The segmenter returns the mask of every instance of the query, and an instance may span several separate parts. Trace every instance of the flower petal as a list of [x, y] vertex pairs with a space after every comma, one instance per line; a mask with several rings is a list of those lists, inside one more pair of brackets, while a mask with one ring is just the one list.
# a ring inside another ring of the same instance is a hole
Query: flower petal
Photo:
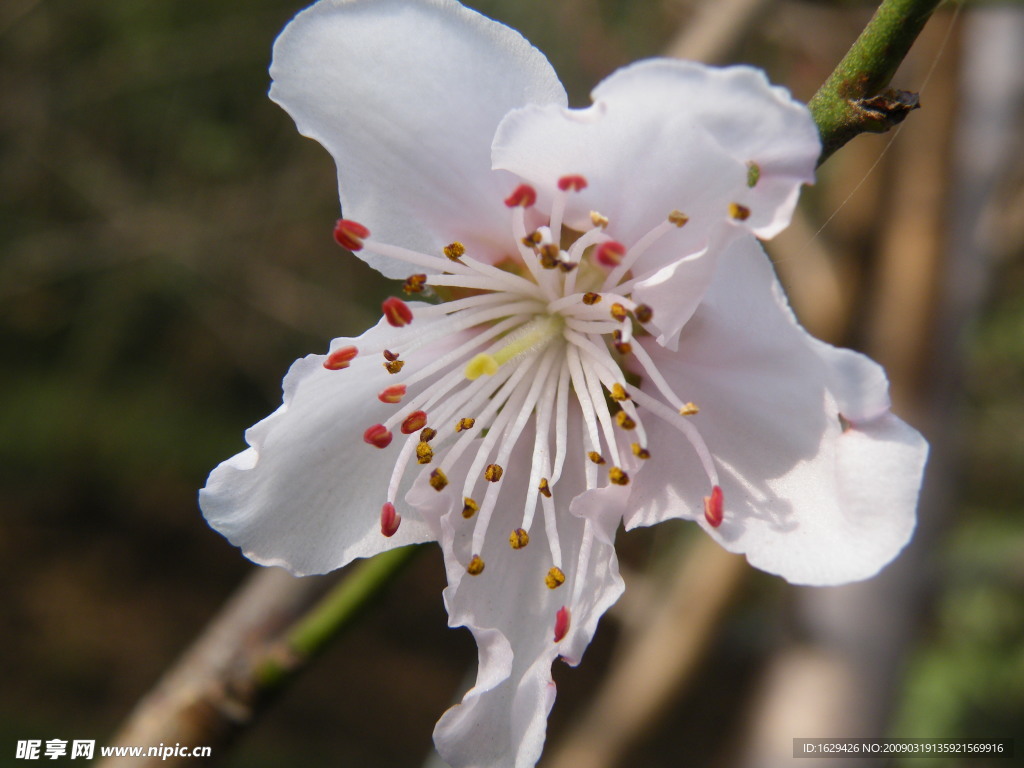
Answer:
[[[324, 368], [325, 355], [310, 355], [295, 362], [285, 378], [283, 406], [245, 432], [250, 448], [217, 466], [200, 492], [200, 505], [209, 524], [242, 549], [248, 558], [263, 565], [279, 565], [299, 575], [328, 572], [360, 557], [431, 538], [431, 532], [414, 510], [401, 508], [402, 522], [396, 535], [386, 539], [380, 531], [380, 512], [399, 448], [398, 441], [383, 450], [366, 444], [362, 436], [368, 427], [386, 420], [401, 406], [381, 402], [377, 394], [397, 380], [385, 371], [378, 350], [393, 345], [401, 331], [383, 321], [356, 339], [335, 339], [332, 351], [351, 346], [374, 353], [358, 354], [344, 371]], [[409, 356], [406, 364], [414, 370], [419, 360], [439, 353], [436, 345]], [[430, 319], [416, 319], [424, 329]]]
[[[569, 198], [566, 219], [575, 228], [587, 228], [590, 209], [609, 217], [608, 234], [629, 246], [663, 220], [676, 209], [689, 216], [689, 223], [651, 250], [644, 274], [704, 247], [713, 229], [729, 219], [765, 237], [777, 233], [789, 220], [802, 183], [813, 181], [814, 164], [821, 148], [807, 109], [792, 100], [784, 89], [770, 86], [761, 72], [745, 67], [718, 69], [691, 62], [661, 59], [641, 62], [616, 71], [593, 91], [594, 106], [581, 110], [568, 110], [555, 105], [525, 107], [510, 113], [498, 128], [492, 154], [495, 167], [509, 170], [535, 185], [543, 198], [562, 175], [583, 174], [589, 186]], [[739, 202], [749, 209], [746, 219], [731, 212], [730, 204]], [[749, 186], [751, 162], [758, 164], [757, 184]]]
[[[470, 552], [474, 520], [462, 519], [462, 502], [450, 489], [461, 487], [463, 476], [451, 475], [449, 488], [439, 494], [419, 480], [407, 497], [433, 527], [444, 552], [449, 584], [444, 593], [451, 626], [468, 626], [479, 645], [479, 669], [475, 686], [441, 718], [434, 732], [438, 752], [451, 766], [526, 768], [539, 760], [545, 738], [547, 716], [554, 702], [555, 687], [551, 677], [551, 663], [560, 655], [577, 665], [596, 628], [599, 618], [623, 591], [612, 540], [627, 496], [617, 487], [578, 493], [584, 486], [582, 462], [567, 461], [565, 473], [554, 490], [561, 549], [569, 559], [565, 566], [567, 581], [552, 591], [543, 580], [552, 563], [546, 531], [539, 515], [531, 529], [529, 546], [515, 550], [509, 547], [507, 532], [520, 525], [531, 463], [532, 432], [529, 428], [514, 450], [502, 483], [516, 483], [504, 489], [482, 552]], [[568, 633], [560, 643], [553, 640], [557, 612], [565, 605], [572, 615]], [[472, 577], [465, 566], [473, 554], [480, 554], [486, 564], [484, 571]], [[572, 604], [576, 578], [586, 580], [577, 602]], [[585, 547], [590, 552], [584, 565], [575, 561]]]
[[[281, 34], [274, 45], [271, 98], [289, 111], [301, 133], [320, 142], [333, 155], [339, 169], [339, 185], [344, 215], [367, 226], [375, 239], [432, 254], [456, 239], [465, 243], [474, 255], [494, 247], [493, 236], [508, 232], [507, 212], [501, 202], [513, 185], [508, 175], [491, 172], [490, 144], [499, 121], [510, 109], [528, 104], [566, 103], [564, 91], [546, 58], [516, 32], [450, 0], [322, 0], [298, 15]], [[359, 254], [388, 277], [404, 277], [408, 269], [388, 259], [373, 255], [368, 248]]]
[[[833, 349], [807, 335], [792, 316], [765, 255], [753, 239], [737, 241], [720, 260], [714, 284], [681, 335], [678, 354], [670, 354], [649, 341], [643, 343], [675, 390], [698, 405], [701, 413], [692, 417], [717, 464], [725, 499], [725, 521], [713, 529], [703, 519], [701, 500], [709, 491], [709, 482], [692, 452], [675, 432], [659, 422], [648, 427], [652, 456], [635, 486], [627, 527], [650, 524], [673, 516], [695, 519], [730, 551], [745, 552], [753, 565], [801, 584], [836, 584], [870, 577], [893, 558], [910, 538], [927, 445], [918, 433], [887, 412], [874, 413], [887, 396], [887, 384], [877, 365], [861, 355]], [[871, 418], [840, 422], [844, 404]]]

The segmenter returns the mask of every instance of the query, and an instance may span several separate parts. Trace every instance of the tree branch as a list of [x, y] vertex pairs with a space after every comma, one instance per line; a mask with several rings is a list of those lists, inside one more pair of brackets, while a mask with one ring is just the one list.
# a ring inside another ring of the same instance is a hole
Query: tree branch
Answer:
[[819, 160], [819, 165], [853, 137], [864, 132], [882, 133], [897, 125], [913, 110], [919, 107], [918, 94], [889, 88], [892, 77], [940, 0], [883, 0], [867, 26], [827, 80], [808, 104], [822, 138], [823, 150]]

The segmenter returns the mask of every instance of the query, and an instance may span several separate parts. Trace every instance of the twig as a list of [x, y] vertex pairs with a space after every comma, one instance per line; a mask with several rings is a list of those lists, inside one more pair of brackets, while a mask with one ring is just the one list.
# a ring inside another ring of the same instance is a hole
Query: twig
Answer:
[[892, 77], [940, 0], [883, 0], [867, 26], [827, 80], [810, 101], [809, 106], [822, 138], [823, 148], [819, 164], [856, 135], [865, 132], [884, 132], [901, 122], [913, 110], [919, 107], [918, 94], [887, 88]]

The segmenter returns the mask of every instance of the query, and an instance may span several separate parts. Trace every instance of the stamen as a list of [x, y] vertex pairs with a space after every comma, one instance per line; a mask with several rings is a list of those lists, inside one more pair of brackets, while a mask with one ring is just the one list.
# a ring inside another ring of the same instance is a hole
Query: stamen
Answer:
[[623, 258], [627, 251], [626, 247], [622, 244], [614, 240], [610, 240], [603, 243], [598, 246], [594, 255], [595, 260], [600, 264], [609, 268], [613, 268], [621, 264]]
[[624, 411], [618, 411], [615, 416], [616, 422], [620, 428], [627, 430], [632, 430], [636, 428], [636, 422]]
[[382, 424], [376, 424], [366, 429], [363, 436], [365, 442], [378, 448], [383, 449], [389, 446], [392, 441], [393, 437], [392, 433]]
[[520, 184], [504, 201], [505, 205], [509, 207], [532, 207], [536, 201], [536, 191], [530, 185], [524, 184]]
[[704, 497], [704, 505], [705, 519], [712, 527], [716, 528], [720, 526], [724, 518], [724, 502], [722, 488], [716, 484], [713, 486], [710, 497]]
[[469, 497], [464, 497], [464, 504], [462, 512], [462, 516], [466, 519], [472, 518], [479, 510], [479, 504], [473, 499]]
[[354, 346], [346, 346], [338, 349], [328, 355], [323, 364], [323, 367], [330, 370], [340, 370], [348, 367], [351, 362], [358, 354], [358, 349]]
[[620, 468], [612, 466], [609, 471], [609, 479], [611, 483], [622, 486], [628, 485], [630, 481], [628, 474]]
[[545, 583], [548, 588], [553, 590], [564, 584], [566, 578], [564, 572], [559, 567], [550, 568], [545, 577]]
[[341, 246], [351, 251], [355, 252], [361, 250], [364, 246], [364, 239], [370, 235], [370, 231], [364, 226], [355, 221], [343, 219], [339, 219], [336, 223], [333, 232], [333, 236], [336, 242]]
[[546, 498], [551, 498], [552, 496], [549, 483], [548, 478], [544, 477], [546, 478], [541, 478], [538, 488], [539, 492]]
[[628, 400], [629, 396], [622, 384], [618, 383], [614, 383], [610, 391], [610, 395], [612, 399], [618, 402], [622, 402]]
[[563, 606], [557, 611], [554, 628], [554, 642], [557, 643], [562, 641], [568, 633], [571, 622], [571, 614], [567, 607]]
[[426, 427], [421, 431], [420, 436], [420, 442], [430, 442], [437, 434], [436, 430]]
[[439, 468], [432, 470], [429, 477], [429, 484], [438, 492], [442, 491], [448, 484], [448, 480], [446, 474]]
[[401, 371], [406, 362], [399, 360], [394, 361], [386, 361], [383, 365], [389, 374], [397, 374]]
[[586, 305], [590, 306], [595, 304], [601, 301], [601, 294], [590, 291], [585, 293], [582, 298], [582, 302]]
[[626, 308], [621, 304], [616, 302], [611, 305], [610, 314], [613, 319], [619, 322], [624, 322], [629, 317]]
[[420, 442], [416, 447], [417, 462], [422, 465], [431, 463], [433, 456], [433, 451], [430, 445], [426, 442]]
[[390, 297], [382, 303], [382, 308], [384, 316], [389, 324], [395, 327], [402, 327], [412, 322], [413, 318], [412, 311], [404, 301], [395, 297]]
[[512, 549], [518, 550], [527, 546], [530, 539], [528, 532], [522, 528], [517, 528], [510, 533], [509, 542]]
[[478, 555], [474, 554], [466, 567], [467, 572], [471, 575], [476, 576], [484, 572], [485, 564], [482, 558]]
[[679, 414], [683, 416], [688, 416], [695, 415], [699, 413], [699, 409], [697, 405], [692, 402], [688, 402], [679, 407]]
[[503, 469], [500, 465], [491, 463], [487, 466], [483, 475], [486, 480], [493, 483], [500, 481], [503, 474]]
[[461, 242], [455, 241], [444, 247], [443, 252], [448, 259], [454, 262], [458, 262], [462, 256], [466, 253], [466, 248]]
[[421, 293], [424, 289], [427, 279], [427, 274], [413, 274], [406, 279], [403, 285], [403, 291], [410, 294], [417, 293]]
[[653, 309], [649, 306], [645, 304], [638, 304], [634, 310], [634, 315], [637, 321], [642, 324], [645, 324], [649, 322], [653, 319]]
[[594, 226], [603, 229], [607, 227], [609, 223], [609, 219], [596, 211], [590, 211], [590, 218]]
[[406, 393], [406, 385], [402, 384], [388, 386], [378, 394], [378, 399], [384, 403], [395, 404], [399, 403]]
[[586, 454], [592, 463], [599, 465], [601, 465], [606, 463], [605, 459], [596, 451], [591, 451]]
[[386, 349], [384, 349], [382, 353], [384, 357], [387, 361], [395, 361], [399, 359], [399, 354]]
[[557, 183], [558, 189], [562, 191], [580, 191], [588, 186], [586, 179], [581, 175], [567, 175], [560, 178]]
[[402, 423], [401, 428], [402, 433], [408, 435], [423, 429], [427, 422], [427, 414], [420, 409], [409, 414]]
[[381, 514], [381, 531], [384, 536], [389, 538], [396, 533], [400, 525], [402, 518], [397, 513], [393, 504], [387, 501], [382, 507]]
[[648, 449], [642, 447], [640, 443], [631, 443], [631, 449], [633, 453], [636, 457], [644, 460], [649, 459], [651, 455]]
[[689, 217], [685, 214], [677, 210], [673, 210], [667, 217], [667, 221], [679, 228], [683, 227], [689, 221]]
[[748, 219], [751, 214], [751, 210], [749, 208], [738, 203], [733, 202], [729, 204], [729, 214], [731, 218], [741, 221]]
[[462, 418], [456, 423], [455, 430], [456, 432], [460, 432], [471, 429], [475, 426], [475, 418]]
[[559, 257], [561, 252], [559, 247], [553, 243], [549, 243], [538, 247], [538, 254], [541, 267], [549, 270], [557, 268], [560, 264]]

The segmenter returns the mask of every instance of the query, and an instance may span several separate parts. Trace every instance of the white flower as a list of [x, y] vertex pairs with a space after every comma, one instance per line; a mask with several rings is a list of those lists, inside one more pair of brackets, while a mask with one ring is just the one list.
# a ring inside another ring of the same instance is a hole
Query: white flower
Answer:
[[481, 648], [477, 684], [438, 723], [434, 742], [454, 766], [530, 766], [539, 759], [554, 691], [549, 668], [557, 656], [578, 664], [602, 614], [623, 591], [612, 540], [621, 521], [628, 528], [676, 517], [694, 519], [729, 550], [746, 553], [752, 564], [800, 584], [833, 584], [870, 577], [895, 556], [910, 537], [927, 445], [915, 431], [890, 414], [885, 373], [866, 357], [817, 342], [796, 324], [759, 243], [787, 225], [802, 183], [811, 182], [820, 142], [807, 110], [750, 67], [718, 69], [672, 60], [649, 60], [618, 71], [595, 89], [593, 107], [573, 111], [548, 61], [515, 32], [449, 0], [323, 0], [296, 17], [275, 43], [271, 96], [292, 115], [302, 133], [322, 143], [337, 160], [343, 214], [334, 236], [387, 276], [404, 279], [407, 294], [445, 297], [441, 303], [388, 299], [381, 322], [357, 338], [335, 339], [328, 354], [297, 360], [284, 380], [284, 405], [247, 432], [248, 449], [215, 468], [199, 498], [207, 520], [255, 561], [303, 574], [324, 572], [393, 547], [435, 539], [443, 546], [449, 582], [444, 595], [452, 626], [468, 626]]

